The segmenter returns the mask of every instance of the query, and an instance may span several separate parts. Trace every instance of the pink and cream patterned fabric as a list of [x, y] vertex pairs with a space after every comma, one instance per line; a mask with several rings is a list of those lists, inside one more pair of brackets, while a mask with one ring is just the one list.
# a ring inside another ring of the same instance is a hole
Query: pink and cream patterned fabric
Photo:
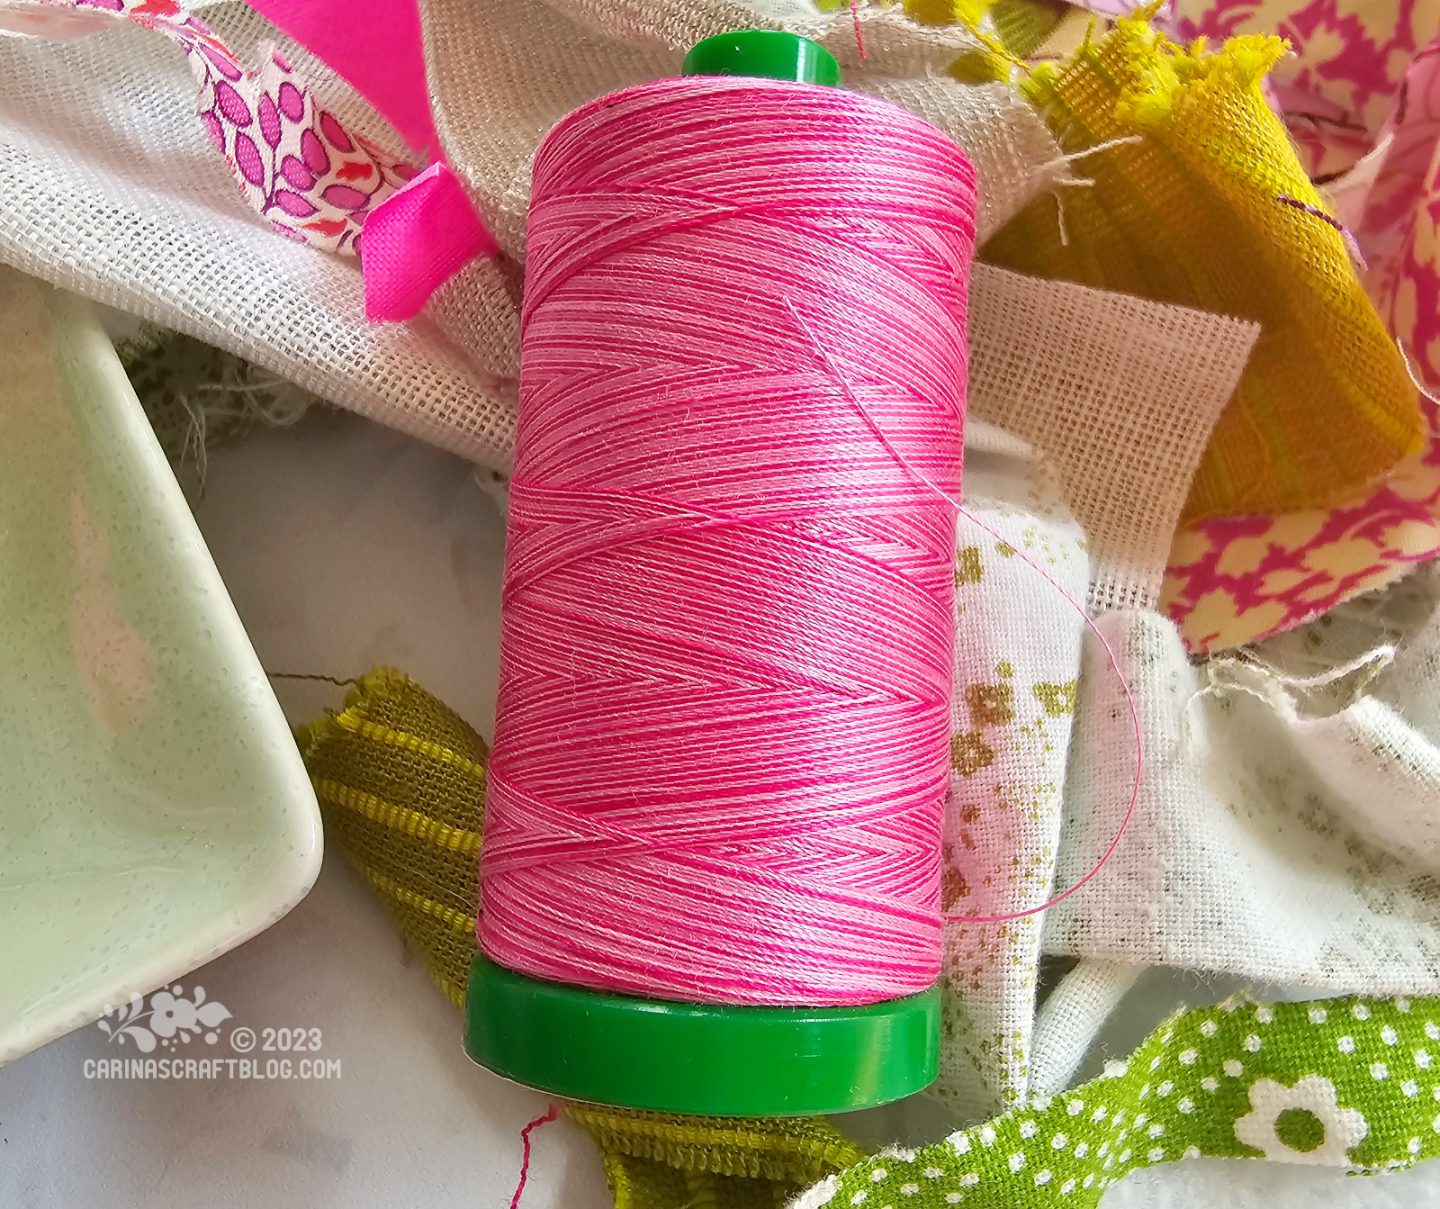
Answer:
[[1424, 452], [1403, 462], [1386, 483], [1337, 508], [1283, 514], [1219, 518], [1182, 530], [1172, 549], [1161, 601], [1192, 652], [1207, 653], [1234, 647], [1298, 626], [1355, 595], [1383, 587], [1419, 564], [1440, 555], [1440, 408], [1426, 406], [1430, 440]]
[[1371, 263], [1366, 286], [1420, 378], [1431, 388], [1440, 385], [1440, 91], [1440, 42], [1438, 38], [1412, 60], [1406, 71], [1386, 139], [1375, 154], [1380, 160], [1373, 185], [1369, 188], [1355, 234]]
[[320, 109], [281, 54], [273, 52], [259, 72], [247, 73], [211, 40], [198, 38], [187, 48], [192, 69], [201, 87], [200, 119], [251, 205], [279, 231], [331, 252], [357, 252], [365, 218], [418, 172], [416, 168], [389, 155], [357, 133], [348, 132], [332, 114]]
[[[1440, 0], [1179, 0], [1171, 25], [1179, 35], [1217, 37], [1246, 32], [1275, 31], [1290, 40], [1294, 54], [1275, 68], [1273, 98], [1317, 183], [1327, 187], [1361, 257], [1364, 285], [1421, 384], [1432, 394], [1440, 385]], [[1355, 595], [1387, 585], [1420, 562], [1440, 557], [1440, 416], [1427, 404], [1428, 446], [1396, 468], [1388, 479], [1335, 508], [1284, 514], [1214, 518], [1180, 530], [1171, 553], [1161, 600], [1192, 651], [1206, 652], [1235, 647], [1299, 625]]]
[[279, 233], [329, 252], [358, 253], [362, 224], [371, 211], [402, 188], [419, 170], [349, 129], [319, 104], [282, 55], [274, 51], [258, 71], [248, 70], [208, 26], [173, 0], [35, 0], [30, 5], [10, 0], [0, 23], [12, 31], [50, 37], [93, 32], [107, 18], [122, 19], [166, 35], [183, 50], [199, 87], [198, 116], [248, 202]]

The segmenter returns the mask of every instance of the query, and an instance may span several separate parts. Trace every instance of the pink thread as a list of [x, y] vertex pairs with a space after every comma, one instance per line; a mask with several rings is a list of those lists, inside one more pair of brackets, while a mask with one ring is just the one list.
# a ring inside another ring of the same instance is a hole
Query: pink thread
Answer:
[[[1110, 667], [1114, 671], [1126, 701], [1132, 724], [1135, 741], [1135, 776], [1127, 807], [1119, 827], [1105, 852], [1088, 872], [1067, 889], [1039, 906], [1022, 911], [994, 916], [946, 915], [947, 921], [983, 924], [1005, 922], [1042, 913], [1074, 894], [1098, 875], [1117, 850], [1134, 816], [1142, 786], [1144, 762], [1143, 733], [1133, 692], [1122, 672], [1112, 646], [1081, 603], [1036, 562], [1012, 546], [1016, 555], [1050, 584], [1081, 617], [1103, 647]], [[999, 540], [1005, 540], [999, 532], [957, 504], [957, 511], [980, 528]]]
[[862, 61], [869, 60], [864, 41], [860, 16], [860, 0], [850, 0], [849, 6], [853, 29], [859, 57]]
[[509, 1209], [518, 1209], [519, 1205], [528, 1182], [532, 1149], [531, 1134], [537, 1129], [556, 1120], [558, 1113], [558, 1105], [552, 1103], [544, 1114], [532, 1120], [522, 1128], [520, 1136], [522, 1144], [522, 1161], [516, 1188], [511, 1200]]
[[[946, 922], [999, 923], [1039, 914], [1069, 897], [1093, 879], [1113, 856], [1132, 820], [1141, 790], [1144, 764], [1143, 734], [1133, 693], [1120, 668], [1112, 647], [1082, 604], [1037, 563], [1021, 551], [1012, 547], [1015, 556], [1041, 576], [1079, 615], [1101, 644], [1127, 702], [1135, 739], [1135, 776], [1126, 811], [1111, 843], [1093, 867], [1071, 887], [1039, 906], [1022, 911], [990, 916], [946, 914]], [[851, 387], [845, 376], [826, 354], [823, 346], [805, 324], [801, 315], [794, 313], [795, 321], [804, 327], [818, 356], [822, 358], [849, 401], [891, 457], [918, 483], [951, 506], [956, 512], [998, 540], [1005, 541], [1003, 535], [964, 508], [958, 501], [916, 469], [892, 444]]]
[[500, 696], [488, 799], [479, 944], [498, 963], [545, 979], [653, 997], [726, 1003], [860, 1004], [912, 993], [934, 984], [940, 964], [940, 832], [949, 768], [955, 533], [966, 363], [964, 329], [975, 203], [975, 173], [953, 141], [909, 113], [861, 94], [768, 81], [698, 78], [641, 85], [580, 108], [549, 134], [536, 159], [524, 304], [521, 406], [506, 566]]

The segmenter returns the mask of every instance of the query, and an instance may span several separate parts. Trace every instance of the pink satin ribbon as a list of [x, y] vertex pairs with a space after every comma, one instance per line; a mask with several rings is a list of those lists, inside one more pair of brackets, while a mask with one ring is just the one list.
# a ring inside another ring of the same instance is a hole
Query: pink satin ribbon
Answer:
[[367, 318], [373, 321], [403, 321], [419, 313], [435, 290], [478, 256], [494, 256], [498, 251], [497, 244], [477, 215], [460, 181], [444, 163], [434, 163], [374, 210], [365, 222], [362, 258]]
[[429, 104], [420, 20], [415, 0], [250, 0], [251, 6], [348, 80], [396, 129], [411, 147], [435, 159], [431, 166], [374, 209], [365, 221], [362, 255], [367, 319], [374, 321], [402, 321], [417, 315], [434, 291], [477, 256], [494, 256], [499, 248], [471, 204], [460, 181], [444, 161]]
[[395, 127], [411, 149], [429, 158], [439, 154], [439, 144], [429, 106], [419, 14], [415, 0], [250, 0], [250, 6], [344, 77]]

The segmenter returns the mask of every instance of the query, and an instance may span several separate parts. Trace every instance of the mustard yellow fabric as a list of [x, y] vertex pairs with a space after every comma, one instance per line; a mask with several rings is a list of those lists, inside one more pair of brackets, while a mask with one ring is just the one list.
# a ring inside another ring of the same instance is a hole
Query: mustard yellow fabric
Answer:
[[378, 668], [352, 687], [340, 712], [328, 713], [300, 733], [301, 750], [321, 807], [327, 841], [337, 846], [387, 906], [406, 939], [420, 955], [432, 979], [455, 1005], [460, 1006], [474, 943], [487, 747], [477, 733], [447, 707], [398, 671]]
[[1330, 503], [1379, 478], [1422, 444], [1419, 399], [1398, 351], [1359, 284], [1342, 233], [1303, 207], [1325, 210], [1262, 92], [1262, 80], [1286, 47], [1278, 37], [1247, 36], [1232, 39], [1216, 52], [1173, 44], [1140, 17], [1120, 19], [1110, 34], [1086, 41], [1068, 63], [1040, 65], [1022, 75], [1018, 87], [1043, 115], [1067, 155], [1127, 137], [1136, 141], [1098, 151], [1076, 163], [1076, 175], [1093, 180], [1091, 187], [1069, 187], [1033, 202], [982, 248], [982, 259], [1011, 268], [1256, 320], [1264, 329], [1238, 389], [1216, 429], [1191, 488], [1185, 518], [1298, 509]]
[[822, 1119], [755, 1120], [676, 1117], [579, 1104], [569, 1106], [567, 1115], [590, 1133], [603, 1153], [607, 1177], [618, 1209], [780, 1209], [801, 1190], [868, 1157], [868, 1152], [853, 1144]]
[[[352, 686], [340, 711], [327, 714], [299, 732], [298, 739], [321, 806], [326, 835], [375, 890], [441, 990], [459, 1007], [475, 942], [475, 910], [488, 750], [474, 730], [439, 700], [398, 671], [377, 668]], [[802, 1188], [867, 1156], [823, 1120], [761, 1120], [668, 1116], [595, 1106], [570, 1105], [566, 1112], [598, 1142], [617, 1209], [778, 1209]]]

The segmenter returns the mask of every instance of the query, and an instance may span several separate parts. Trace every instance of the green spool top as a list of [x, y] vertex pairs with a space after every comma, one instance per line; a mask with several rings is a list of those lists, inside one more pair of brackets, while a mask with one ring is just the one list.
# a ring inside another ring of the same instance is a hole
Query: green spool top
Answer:
[[[938, 986], [916, 995], [861, 1007], [763, 1007], [658, 1001], [547, 982], [515, 973], [477, 955], [471, 965], [466, 997], [465, 1048], [472, 1059], [501, 1076], [570, 1099], [664, 1112], [724, 1116], [817, 1115], [868, 1108], [908, 1096], [929, 1086], [938, 1074], [941, 1001]], [[740, 75], [830, 86], [839, 84], [841, 70], [831, 53], [809, 39], [781, 31], [747, 30], [717, 35], [696, 44], [684, 58], [683, 75]]]
[[817, 1115], [862, 1109], [899, 1099], [926, 1088], [938, 1074], [940, 1009], [939, 987], [913, 996], [861, 1007], [826, 1008], [733, 1006], [658, 1001], [572, 987], [519, 975], [477, 955], [472, 962], [466, 996], [465, 1047], [471, 1058], [501, 1076], [569, 1099], [665, 1112], [725, 1116]]
[[837, 61], [831, 53], [814, 41], [789, 32], [768, 30], [741, 30], [713, 36], [694, 45], [684, 58], [681, 73], [685, 76], [722, 75], [749, 76], [829, 86], [839, 85], [840, 69]]

